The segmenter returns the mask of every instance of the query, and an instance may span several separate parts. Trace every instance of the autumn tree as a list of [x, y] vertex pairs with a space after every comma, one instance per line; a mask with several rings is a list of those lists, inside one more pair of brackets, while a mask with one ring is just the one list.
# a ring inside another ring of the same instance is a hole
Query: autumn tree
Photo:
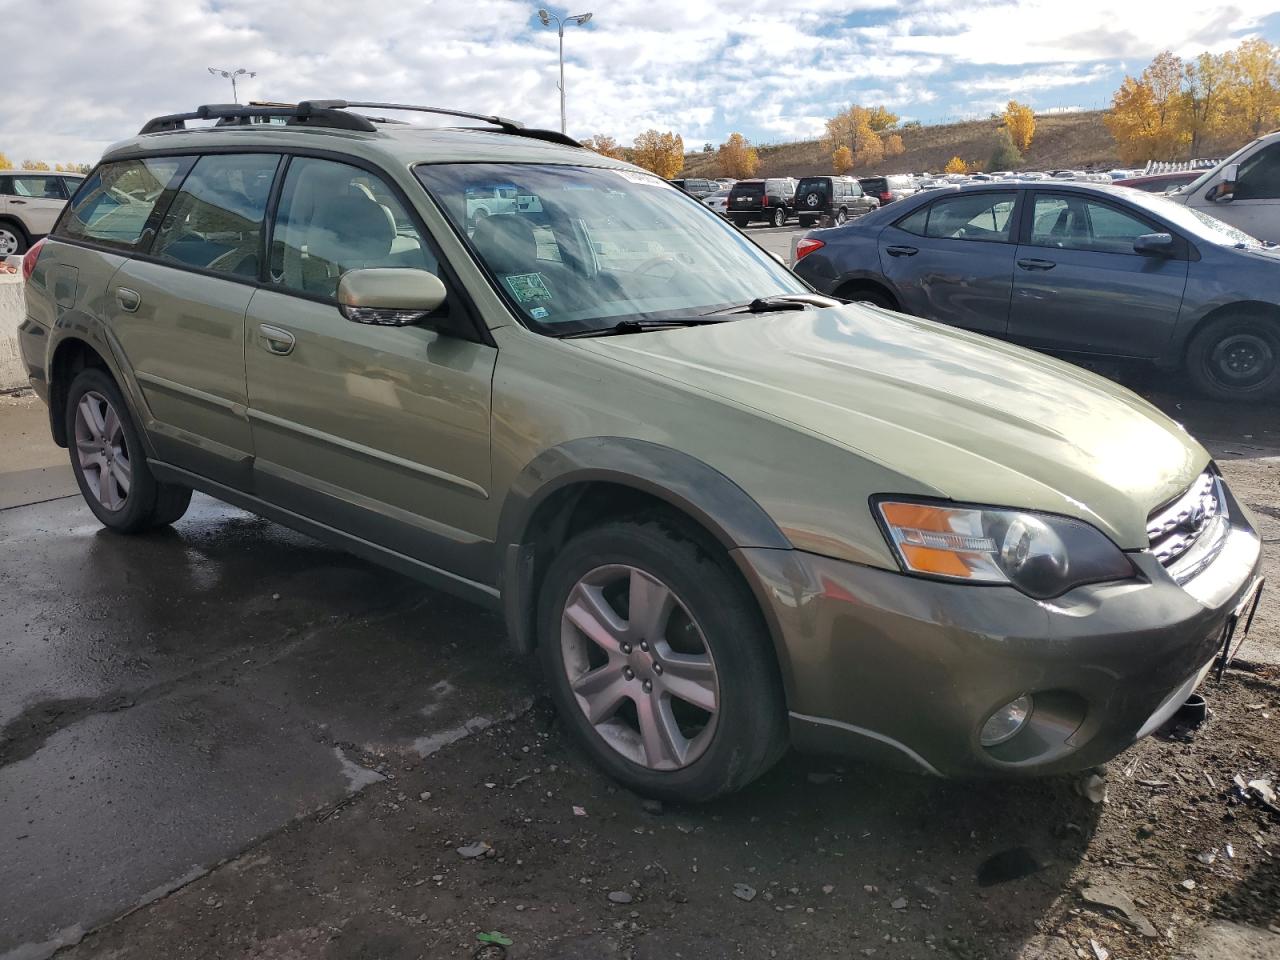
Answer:
[[734, 132], [717, 150], [717, 163], [722, 176], [737, 179], [745, 179], [753, 176], [759, 168], [759, 159], [757, 151], [742, 134]]
[[1023, 157], [1016, 144], [1010, 130], [1006, 127], [997, 131], [994, 148], [987, 169], [994, 171], [1019, 169], [1023, 162]]
[[851, 153], [854, 166], [861, 167], [872, 166], [879, 163], [885, 155], [885, 142], [880, 133], [897, 122], [898, 117], [882, 107], [867, 108], [854, 104], [826, 122], [826, 144], [833, 153], [841, 146], [847, 146]]
[[1030, 146], [1034, 136], [1036, 123], [1035, 114], [1031, 107], [1010, 99], [1001, 118], [1012, 144], [1020, 151], [1026, 151]]
[[845, 145], [841, 145], [835, 149], [832, 155], [832, 164], [834, 173], [841, 175], [848, 173], [853, 167], [853, 162], [852, 153], [849, 147]]
[[635, 138], [631, 161], [643, 168], [648, 170], [665, 179], [672, 179], [682, 170], [684, 162], [684, 147], [682, 137], [671, 132], [660, 132], [654, 129], [650, 129]]
[[625, 149], [611, 137], [606, 135], [598, 134], [581, 142], [583, 146], [601, 155], [620, 160], [625, 159]]
[[947, 163], [944, 168], [944, 173], [949, 174], [962, 174], [966, 173], [968, 168], [966, 162], [958, 156], [953, 156]]
[[1242, 138], [1258, 136], [1280, 124], [1280, 50], [1260, 37], [1243, 41], [1239, 47], [1225, 55], [1225, 64], [1230, 76], [1231, 104], [1229, 125], [1232, 133]]
[[27, 159], [22, 161], [21, 168], [28, 171], [49, 171], [50, 168], [47, 162]]
[[1167, 50], [1159, 53], [1137, 80], [1127, 75], [1113, 98], [1112, 107], [1104, 121], [1116, 142], [1122, 161], [1126, 163], [1134, 163], [1152, 159], [1168, 159], [1178, 155], [1191, 138], [1183, 123], [1185, 104], [1182, 87], [1184, 76], [1184, 62]]
[[899, 116], [890, 112], [883, 106], [875, 106], [867, 110], [867, 123], [874, 132], [881, 133], [895, 126], [899, 120]]
[[12, 163], [4, 153], [0, 153], [0, 170], [12, 169]]
[[892, 134], [884, 139], [884, 152], [885, 156], [890, 157], [899, 156], [906, 150], [901, 136], [897, 134]]

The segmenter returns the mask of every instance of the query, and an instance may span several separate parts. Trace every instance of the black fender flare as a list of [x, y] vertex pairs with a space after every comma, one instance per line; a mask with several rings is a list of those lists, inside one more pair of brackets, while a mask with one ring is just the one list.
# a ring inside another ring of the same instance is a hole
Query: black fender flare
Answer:
[[528, 464], [511, 485], [499, 518], [497, 545], [503, 610], [509, 637], [517, 651], [527, 653], [535, 647], [534, 545], [529, 535], [531, 522], [549, 497], [571, 486], [602, 482], [624, 486], [657, 498], [696, 521], [728, 551], [748, 547], [792, 550], [791, 543], [759, 504], [729, 478], [693, 456], [653, 442], [621, 437], [592, 437], [569, 441], [544, 451]]

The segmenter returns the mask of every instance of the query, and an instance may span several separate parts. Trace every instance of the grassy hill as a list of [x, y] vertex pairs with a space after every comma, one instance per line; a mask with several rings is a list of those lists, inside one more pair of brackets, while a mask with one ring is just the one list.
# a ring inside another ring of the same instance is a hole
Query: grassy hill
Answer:
[[[957, 156], [986, 170], [1000, 124], [995, 119], [915, 128], [898, 131], [904, 140], [905, 152], [897, 157], [887, 158], [873, 168], [854, 168], [854, 176], [927, 171], [940, 174], [950, 157]], [[1024, 169], [1084, 168], [1093, 164], [1107, 168], [1120, 165], [1115, 145], [1103, 122], [1105, 110], [1037, 117], [1035, 137], [1024, 159]], [[758, 176], [797, 176], [832, 173], [830, 152], [819, 139], [757, 147], [761, 162]], [[682, 176], [719, 176], [715, 153], [687, 153]]]

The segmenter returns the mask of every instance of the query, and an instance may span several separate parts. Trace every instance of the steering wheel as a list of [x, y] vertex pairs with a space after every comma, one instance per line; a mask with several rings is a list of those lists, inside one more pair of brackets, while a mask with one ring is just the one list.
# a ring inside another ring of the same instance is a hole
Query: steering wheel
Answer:
[[[667, 253], [652, 257], [642, 262], [632, 272], [636, 274], [653, 275], [668, 279], [676, 274], [676, 268], [684, 266], [674, 255]], [[663, 274], [654, 274], [654, 268], [667, 265], [670, 269]]]

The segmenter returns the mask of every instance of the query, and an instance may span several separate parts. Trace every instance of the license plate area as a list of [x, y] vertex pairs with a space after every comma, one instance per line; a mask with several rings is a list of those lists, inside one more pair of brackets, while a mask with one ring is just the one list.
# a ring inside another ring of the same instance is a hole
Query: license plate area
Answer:
[[1248, 635], [1262, 595], [1265, 579], [1260, 577], [1254, 582], [1228, 617], [1222, 631], [1221, 650], [1218, 660], [1217, 678], [1221, 679], [1226, 670], [1235, 658]]

